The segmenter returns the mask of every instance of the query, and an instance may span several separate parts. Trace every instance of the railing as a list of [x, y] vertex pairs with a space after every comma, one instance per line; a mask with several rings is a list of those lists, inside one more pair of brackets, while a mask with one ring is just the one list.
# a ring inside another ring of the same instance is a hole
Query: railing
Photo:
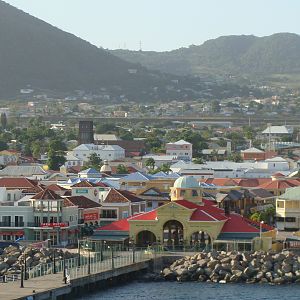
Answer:
[[85, 256], [80, 255], [80, 262], [78, 261], [78, 257], [65, 260], [60, 260], [55, 262], [55, 268], [53, 262], [45, 264], [40, 264], [34, 267], [27, 269], [27, 278], [30, 279], [56, 273], [62, 273], [64, 269], [64, 265], [71, 279], [77, 278], [86, 275], [99, 273], [116, 268], [130, 265], [136, 262], [144, 261], [152, 258], [152, 253], [144, 250], [138, 251], [111, 251], [95, 252], [85, 253]]
[[14, 222], [0, 222], [0, 227], [24, 227], [24, 222], [12, 223]]

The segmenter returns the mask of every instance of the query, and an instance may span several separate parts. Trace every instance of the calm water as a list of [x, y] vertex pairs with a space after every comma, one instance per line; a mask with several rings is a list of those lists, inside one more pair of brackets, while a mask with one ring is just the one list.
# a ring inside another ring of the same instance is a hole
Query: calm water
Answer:
[[263, 300], [267, 299], [274, 300], [300, 300], [300, 285], [294, 285], [276, 286], [253, 284], [217, 284], [190, 282], [181, 283], [173, 282], [153, 282], [145, 283], [133, 282], [127, 284], [102, 291], [79, 298], [81, 300], [109, 300], [107, 299], [126, 300], [132, 299], [159, 300], [164, 299], [171, 300], [178, 299], [207, 300], [211, 299], [234, 300]]

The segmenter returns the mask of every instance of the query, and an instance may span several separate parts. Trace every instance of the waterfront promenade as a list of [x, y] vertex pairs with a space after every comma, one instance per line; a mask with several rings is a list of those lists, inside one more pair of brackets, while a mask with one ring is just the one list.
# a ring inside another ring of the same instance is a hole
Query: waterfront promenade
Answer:
[[10, 300], [25, 299], [32, 299], [36, 300], [45, 299], [57, 299], [57, 297], [70, 294], [75, 289], [87, 285], [92, 284], [112, 278], [145, 269], [149, 266], [149, 263], [152, 258], [151, 254], [144, 251], [138, 251], [134, 253], [134, 258], [132, 252], [123, 252], [113, 257], [100, 261], [93, 262], [89, 264], [85, 264], [78, 267], [69, 268], [67, 271], [68, 277], [68, 283], [64, 284], [64, 276], [62, 271], [52, 274], [34, 277], [24, 281], [24, 288], [20, 288], [20, 280], [6, 283], [0, 283], [0, 299]]

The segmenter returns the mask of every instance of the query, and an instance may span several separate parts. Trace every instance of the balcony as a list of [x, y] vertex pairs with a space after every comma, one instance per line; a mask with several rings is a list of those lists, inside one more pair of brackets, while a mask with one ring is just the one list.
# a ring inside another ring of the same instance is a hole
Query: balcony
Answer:
[[61, 227], [67, 227], [69, 226], [69, 222], [57, 223], [48, 223], [30, 222], [0, 222], [0, 228], [6, 228], [19, 227], [17, 228], [24, 227], [54, 227], [52, 228]]
[[0, 227], [24, 227], [25, 225], [25, 223], [23, 222], [15, 222], [17, 223], [13, 222], [0, 222]]

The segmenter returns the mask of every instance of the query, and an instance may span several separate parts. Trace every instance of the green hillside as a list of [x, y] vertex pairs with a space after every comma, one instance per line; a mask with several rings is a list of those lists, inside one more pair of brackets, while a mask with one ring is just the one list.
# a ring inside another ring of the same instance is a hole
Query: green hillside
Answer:
[[209, 40], [199, 46], [192, 46], [167, 52], [146, 52], [122, 50], [116, 50], [110, 52], [130, 62], [140, 63], [147, 68], [180, 75], [209, 73], [210, 74], [224, 74], [224, 73], [257, 75], [286, 74], [300, 73], [300, 36], [292, 33], [278, 33], [273, 35], [264, 37], [259, 37], [243, 35], [239, 36], [223, 36], [216, 39]]

